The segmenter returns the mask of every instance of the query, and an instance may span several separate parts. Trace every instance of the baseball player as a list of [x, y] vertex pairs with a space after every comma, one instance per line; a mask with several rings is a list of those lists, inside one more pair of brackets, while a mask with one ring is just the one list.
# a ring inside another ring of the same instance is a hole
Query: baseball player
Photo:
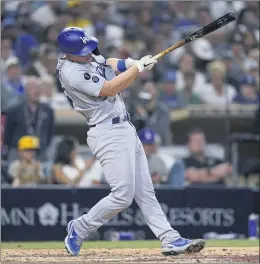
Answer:
[[87, 134], [87, 142], [91, 150], [102, 165], [106, 179], [112, 189], [110, 194], [97, 203], [88, 213], [68, 223], [65, 244], [67, 251], [74, 256], [78, 255], [83, 242], [90, 234], [106, 223], [117, 214], [130, 206], [135, 199], [142, 212], [147, 224], [162, 243], [162, 253], [166, 255], [174, 255], [187, 252], [199, 252], [206, 243], [202, 240], [190, 240], [182, 238], [179, 233], [170, 226], [156, 198], [145, 155], [142, 145], [131, 122], [120, 93], [130, 85], [138, 76], [140, 72], [151, 70], [157, 62], [150, 54], [138, 60], [128, 59], [124, 60], [113, 58], [104, 59], [99, 53], [97, 38], [87, 36], [81, 28], [70, 27], [62, 30], [58, 36], [57, 41], [61, 51], [65, 56], [59, 59], [57, 67], [57, 73], [65, 94], [75, 110], [84, 115], [90, 128]]

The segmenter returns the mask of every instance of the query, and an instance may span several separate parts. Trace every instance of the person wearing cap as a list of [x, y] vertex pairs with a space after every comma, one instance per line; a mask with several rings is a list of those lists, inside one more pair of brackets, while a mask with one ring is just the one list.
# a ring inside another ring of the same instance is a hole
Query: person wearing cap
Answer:
[[2, 82], [2, 91], [1, 100], [2, 106], [1, 110], [2, 112], [6, 112], [11, 108], [16, 106], [21, 103], [24, 99], [24, 91], [25, 79], [23, 75], [22, 74], [22, 69], [21, 69], [19, 61], [17, 57], [12, 56], [7, 59], [4, 64], [4, 68], [6, 73], [3, 77]]
[[204, 85], [203, 89], [200, 93], [201, 99], [207, 104], [222, 106], [228, 103], [231, 103], [234, 97], [236, 96], [237, 92], [235, 88], [225, 82], [226, 68], [224, 63], [220, 61], [213, 61], [207, 65], [207, 69], [210, 77], [210, 83]]
[[13, 56], [14, 57], [10, 57], [6, 60], [5, 65], [4, 64], [7, 73], [7, 77], [5, 83], [4, 81], [4, 85], [8, 86], [13, 90], [19, 94], [23, 94], [24, 92], [24, 86], [25, 80], [22, 74], [22, 71], [19, 60], [17, 57]]
[[176, 72], [174, 71], [166, 71], [163, 77], [162, 84], [162, 90], [160, 94], [160, 101], [166, 105], [170, 110], [183, 107], [182, 106], [181, 101], [176, 91]]
[[18, 145], [19, 159], [12, 162], [9, 166], [8, 172], [13, 179], [12, 187], [18, 187], [21, 185], [34, 185], [40, 183], [43, 173], [41, 168], [41, 164], [36, 160], [36, 152], [39, 148], [40, 143], [39, 142], [39, 138], [32, 136], [27, 135], [22, 137], [18, 140]]
[[156, 139], [156, 133], [150, 128], [144, 128], [140, 130], [137, 133], [142, 144], [148, 161], [148, 166], [151, 177], [154, 184], [162, 184], [166, 182], [168, 178], [168, 172], [166, 166], [166, 165], [162, 159], [158, 156], [157, 151], [158, 145], [156, 141], [158, 141], [158, 139]]
[[138, 135], [143, 146], [148, 162], [148, 166], [152, 180], [154, 184], [166, 184], [170, 185], [174, 187], [184, 187], [184, 174], [185, 170], [183, 161], [175, 158], [170, 155], [163, 153], [158, 153], [158, 149], [160, 145], [160, 140], [159, 136], [155, 133], [153, 129], [149, 128], [143, 128], [138, 131]]
[[260, 100], [259, 92], [257, 92], [256, 81], [254, 77], [249, 75], [248, 75], [244, 77], [243, 80], [241, 84], [239, 93], [234, 97], [233, 102], [233, 103], [240, 104], [259, 104], [259, 98]]

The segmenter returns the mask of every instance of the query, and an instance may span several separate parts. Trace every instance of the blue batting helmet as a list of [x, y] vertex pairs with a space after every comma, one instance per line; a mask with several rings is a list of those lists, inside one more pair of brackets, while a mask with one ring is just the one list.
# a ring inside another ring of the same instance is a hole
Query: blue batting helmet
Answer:
[[96, 38], [87, 36], [81, 28], [77, 27], [67, 27], [60, 32], [57, 38], [57, 41], [59, 46], [62, 53], [81, 56], [85, 56], [91, 53], [96, 49], [98, 45], [98, 41]]

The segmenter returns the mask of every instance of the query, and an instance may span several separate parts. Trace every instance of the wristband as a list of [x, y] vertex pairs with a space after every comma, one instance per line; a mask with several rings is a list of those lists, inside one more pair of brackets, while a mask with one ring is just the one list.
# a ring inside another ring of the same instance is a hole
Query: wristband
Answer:
[[126, 65], [125, 60], [118, 60], [117, 67], [118, 71], [122, 72], [126, 71]]

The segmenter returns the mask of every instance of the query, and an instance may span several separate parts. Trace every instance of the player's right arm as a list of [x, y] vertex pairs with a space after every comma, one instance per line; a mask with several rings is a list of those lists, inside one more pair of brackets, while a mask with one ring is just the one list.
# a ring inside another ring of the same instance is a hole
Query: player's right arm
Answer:
[[123, 73], [120, 74], [110, 81], [105, 81], [100, 91], [99, 96], [114, 96], [118, 93], [125, 89], [132, 84], [132, 83], [136, 78], [139, 74], [139, 70], [138, 70], [137, 66], [133, 65], [133, 66]]
[[108, 81], [103, 77], [97, 74], [93, 73], [88, 73], [83, 70], [85, 69], [78, 69], [73, 72], [70, 76], [70, 85], [76, 89], [91, 96], [98, 97], [114, 96], [122, 91], [128, 87], [133, 82], [140, 72], [146, 70], [150, 70], [157, 61], [150, 56], [146, 56], [137, 62], [126, 71], [122, 73], [114, 78], [112, 80]]

